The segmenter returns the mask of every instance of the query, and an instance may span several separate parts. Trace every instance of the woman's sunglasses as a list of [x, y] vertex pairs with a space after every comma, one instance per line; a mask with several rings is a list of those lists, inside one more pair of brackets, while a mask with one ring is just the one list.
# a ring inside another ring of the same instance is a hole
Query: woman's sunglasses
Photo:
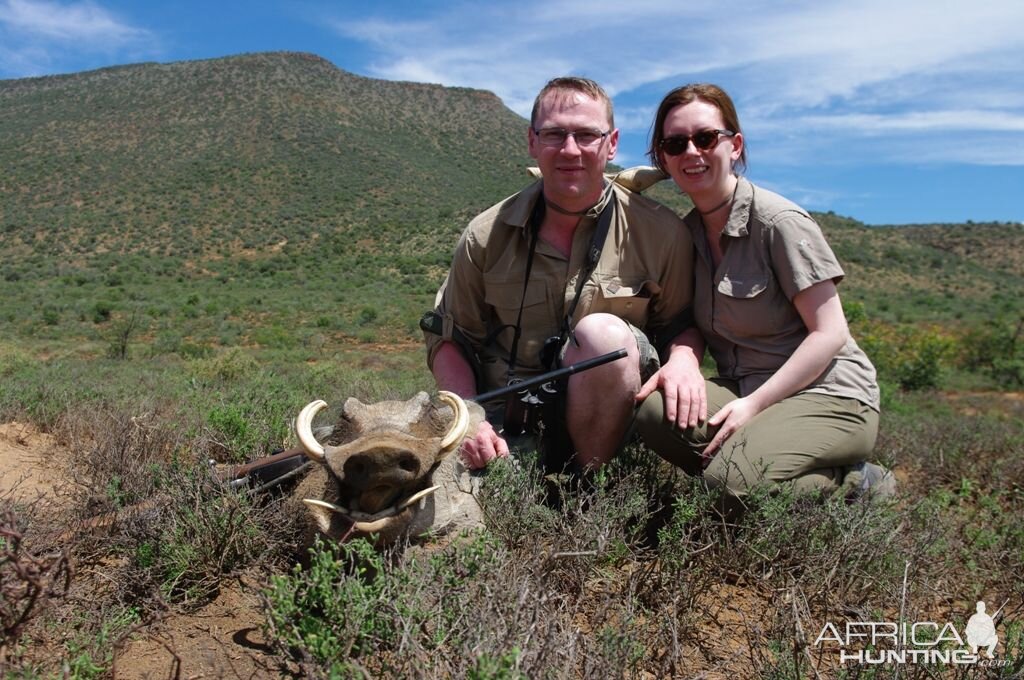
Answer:
[[659, 144], [659, 148], [669, 156], [676, 156], [682, 154], [686, 151], [691, 140], [697, 150], [708, 151], [717, 146], [720, 136], [733, 137], [736, 133], [731, 131], [719, 129], [705, 129], [697, 132], [691, 136], [683, 135], [675, 135], [662, 139]]

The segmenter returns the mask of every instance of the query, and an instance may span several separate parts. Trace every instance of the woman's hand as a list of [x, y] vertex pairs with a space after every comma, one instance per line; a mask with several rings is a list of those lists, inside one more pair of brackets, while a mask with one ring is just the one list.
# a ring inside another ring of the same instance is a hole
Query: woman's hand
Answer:
[[762, 410], [752, 398], [748, 396], [728, 402], [708, 421], [709, 427], [719, 427], [718, 431], [704, 450], [702, 455], [705, 467], [709, 464], [711, 459], [718, 451], [723, 443], [739, 429], [748, 422]]
[[636, 396], [636, 401], [641, 402], [656, 390], [663, 392], [666, 419], [682, 429], [695, 427], [707, 418], [707, 401], [705, 380], [698, 370], [693, 370], [679, 362], [674, 365], [670, 362], [658, 370], [641, 388]]

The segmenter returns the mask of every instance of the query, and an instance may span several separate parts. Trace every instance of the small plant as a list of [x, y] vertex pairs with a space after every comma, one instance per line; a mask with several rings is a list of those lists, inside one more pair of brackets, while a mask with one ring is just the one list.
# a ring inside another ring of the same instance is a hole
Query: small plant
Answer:
[[0, 501], [0, 568], [0, 669], [16, 661], [21, 651], [19, 644], [23, 633], [29, 624], [51, 600], [58, 600], [65, 597], [70, 587], [72, 574], [67, 555], [62, 551], [46, 555], [35, 555], [28, 551], [24, 544], [24, 534], [18, 517], [5, 501]]
[[108, 357], [114, 359], [123, 361], [128, 358], [128, 351], [129, 343], [133, 336], [143, 328], [144, 324], [138, 309], [134, 308], [130, 315], [114, 324], [110, 331], [112, 336], [108, 348]]
[[113, 309], [112, 303], [104, 300], [95, 302], [92, 308], [92, 317], [93, 323], [98, 324], [104, 323], [110, 319]]
[[360, 657], [391, 646], [398, 634], [389, 605], [389, 581], [384, 560], [368, 541], [360, 539], [342, 545], [317, 542], [310, 551], [310, 566], [304, 570], [297, 566], [289, 576], [272, 576], [269, 590], [265, 594], [267, 608], [266, 634], [283, 652], [309, 659], [308, 663], [329, 677], [341, 677], [353, 674], [357, 670]]
[[255, 506], [247, 495], [234, 492], [213, 481], [202, 467], [193, 470], [169, 473], [164, 495], [167, 500], [158, 504], [159, 514], [155, 516], [138, 513], [130, 531], [138, 543], [132, 553], [128, 579], [142, 587], [151, 583], [167, 601], [193, 606], [205, 602], [217, 592], [223, 578], [273, 554], [275, 542], [269, 532], [271, 527], [264, 523], [271, 518], [266, 510]]

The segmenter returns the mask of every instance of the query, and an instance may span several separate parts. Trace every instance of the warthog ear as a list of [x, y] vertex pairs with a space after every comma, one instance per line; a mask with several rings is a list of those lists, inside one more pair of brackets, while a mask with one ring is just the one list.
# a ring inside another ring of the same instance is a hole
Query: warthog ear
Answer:
[[342, 418], [350, 420], [358, 420], [361, 415], [366, 411], [367, 406], [363, 404], [360, 400], [354, 397], [349, 397], [344, 403], [341, 414]]

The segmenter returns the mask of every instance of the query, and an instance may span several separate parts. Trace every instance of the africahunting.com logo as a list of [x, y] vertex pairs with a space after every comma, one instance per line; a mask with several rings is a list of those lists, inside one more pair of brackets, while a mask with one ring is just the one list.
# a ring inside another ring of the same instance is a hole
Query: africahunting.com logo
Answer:
[[840, 664], [925, 664], [974, 665], [991, 667], [1010, 665], [1010, 660], [995, 659], [999, 638], [994, 621], [1003, 607], [990, 616], [983, 601], [977, 601], [975, 612], [960, 631], [953, 623], [925, 621], [896, 623], [891, 621], [847, 621], [843, 624], [825, 623], [813, 646], [826, 651], [832, 647], [838, 652]]

